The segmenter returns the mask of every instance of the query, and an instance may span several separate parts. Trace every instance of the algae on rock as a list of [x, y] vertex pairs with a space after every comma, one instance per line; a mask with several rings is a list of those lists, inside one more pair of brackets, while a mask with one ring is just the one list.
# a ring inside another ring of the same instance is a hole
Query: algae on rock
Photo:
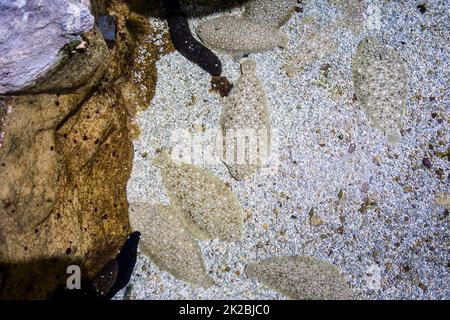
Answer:
[[[0, 298], [28, 298], [39, 299], [51, 297], [59, 287], [65, 285], [67, 265], [75, 264], [80, 265], [83, 279], [92, 279], [111, 258], [115, 257], [130, 231], [127, 212], [128, 208], [125, 190], [131, 167], [133, 152], [130, 128], [131, 104], [141, 104], [139, 95], [124, 96], [122, 89], [135, 92], [144, 91], [142, 86], [146, 87], [146, 101], [152, 97], [156, 80], [155, 61], [166, 51], [156, 47], [147, 66], [148, 73], [145, 77], [148, 81], [137, 83], [130, 76], [136, 66], [129, 63], [137, 53], [144, 36], [132, 37], [125, 26], [126, 19], [139, 13], [131, 13], [127, 3], [120, 1], [92, 0], [94, 15], [109, 13], [118, 16], [118, 37], [114, 46], [108, 50], [101, 36], [96, 29], [81, 36], [88, 42], [87, 48], [71, 55], [47, 74], [39, 78], [34, 85], [19, 94], [2, 97], [0, 108], [1, 123], [0, 170]], [[145, 33], [152, 33], [152, 27], [145, 23]]]

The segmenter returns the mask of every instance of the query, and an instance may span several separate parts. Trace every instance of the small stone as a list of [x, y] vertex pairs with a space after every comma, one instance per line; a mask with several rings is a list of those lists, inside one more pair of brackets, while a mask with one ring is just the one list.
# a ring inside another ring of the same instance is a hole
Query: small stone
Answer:
[[422, 161], [422, 163], [425, 167], [430, 169], [431, 167], [432, 169], [432, 164], [430, 159], [428, 158], [424, 158]]
[[417, 9], [423, 14], [426, 13], [427, 9], [427, 5], [424, 3], [417, 5]]
[[323, 220], [316, 214], [314, 209], [310, 209], [312, 210], [309, 213], [309, 219], [310, 225], [314, 226], [315, 227], [319, 226], [323, 224]]
[[438, 192], [435, 196], [435, 202], [437, 205], [445, 207], [445, 208], [450, 210], [450, 194], [448, 193], [442, 192]]
[[204, 126], [201, 124], [195, 124], [192, 126], [194, 130], [198, 133], [204, 132], [205, 130]]
[[405, 193], [409, 193], [413, 192], [413, 188], [409, 186], [408, 187], [404, 187], [404, 191]]
[[362, 185], [360, 190], [362, 191], [360, 192], [367, 193], [369, 191], [370, 187], [369, 183], [365, 182]]
[[349, 154], [350, 153], [354, 153], [356, 149], [356, 145], [357, 144], [351, 143], [348, 149]]
[[380, 164], [381, 166], [382, 161], [380, 156], [378, 155], [377, 155], [373, 157], [373, 163], [374, 163], [379, 166]]
[[377, 203], [373, 200], [367, 197], [361, 206], [359, 210], [360, 213], [365, 213], [370, 210], [374, 209], [377, 205]]
[[79, 52], [83, 52], [87, 49], [88, 45], [88, 43], [87, 42], [83, 40], [75, 49], [75, 50]]
[[418, 284], [420, 285], [418, 285], [421, 290], [425, 292], [428, 290], [427, 286], [425, 284], [421, 283]]

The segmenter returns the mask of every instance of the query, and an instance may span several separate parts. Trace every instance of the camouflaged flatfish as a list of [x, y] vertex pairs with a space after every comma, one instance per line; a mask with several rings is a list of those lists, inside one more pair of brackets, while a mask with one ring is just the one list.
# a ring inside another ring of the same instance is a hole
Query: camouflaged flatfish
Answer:
[[257, 278], [260, 282], [292, 299], [301, 300], [340, 300], [353, 298], [353, 293], [343, 276], [335, 266], [327, 262], [311, 257], [287, 256], [268, 258], [256, 263], [249, 263], [246, 268], [245, 273], [250, 278]]
[[353, 78], [355, 94], [363, 107], [367, 115], [374, 125], [386, 135], [389, 143], [396, 143], [400, 141], [401, 137], [400, 129], [402, 128], [408, 92], [408, 73], [405, 61], [400, 57], [396, 51], [384, 45], [376, 37], [367, 37], [361, 41], [358, 47], [356, 55], [353, 61]]
[[245, 10], [243, 16], [246, 19], [262, 24], [266, 24], [275, 27], [279, 27], [286, 23], [290, 19], [292, 15], [295, 11], [295, 6], [298, 0], [251, 0], [245, 3]]
[[151, 259], [160, 269], [168, 272], [180, 280], [207, 288], [214, 284], [213, 279], [207, 275], [204, 264], [201, 252], [197, 242], [179, 219], [179, 215], [173, 207], [143, 203], [130, 203], [129, 212], [130, 223], [133, 229], [141, 232], [141, 240], [140, 245], [141, 251]]
[[153, 163], [161, 169], [162, 180], [168, 194], [171, 204], [177, 208], [180, 212], [180, 216], [183, 223], [192, 233], [197, 238], [203, 240], [208, 240], [214, 238], [227, 241], [234, 241], [242, 238], [243, 220], [243, 210], [238, 200], [225, 183], [208, 171], [197, 166], [189, 164], [174, 162], [167, 151], [162, 151], [159, 155], [155, 157]]
[[246, 59], [241, 62], [241, 75], [232, 90], [230, 94], [225, 101], [220, 120], [220, 127], [222, 135], [222, 143], [219, 142], [217, 150], [220, 158], [224, 161], [233, 177], [238, 180], [243, 180], [249, 177], [255, 173], [269, 154], [270, 148], [270, 133], [271, 127], [267, 96], [263, 86], [256, 73], [256, 64], [254, 60]]
[[198, 36], [205, 45], [219, 52], [224, 52], [230, 54], [237, 60], [241, 58], [246, 54], [267, 51], [279, 47], [285, 47], [287, 43], [288, 38], [280, 33], [279, 29], [266, 24], [261, 24], [235, 16], [222, 16], [204, 21], [197, 27], [196, 32]]

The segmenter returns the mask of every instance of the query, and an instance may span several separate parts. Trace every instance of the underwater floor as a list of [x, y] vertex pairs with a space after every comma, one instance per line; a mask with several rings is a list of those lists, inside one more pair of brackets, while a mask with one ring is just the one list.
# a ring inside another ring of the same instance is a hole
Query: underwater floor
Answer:
[[[365, 1], [360, 11], [348, 8], [345, 1], [303, 1], [302, 8], [281, 29], [290, 38], [287, 47], [249, 55], [256, 63], [256, 72], [267, 93], [272, 129], [272, 151], [269, 163], [246, 181], [236, 181], [222, 162], [201, 156], [213, 143], [224, 100], [217, 92], [210, 91], [211, 76], [176, 51], [162, 57], [157, 64], [158, 74], [156, 92], [150, 106], [139, 113], [136, 120], [142, 132], [134, 142], [135, 151], [132, 174], [127, 187], [127, 201], [168, 204], [169, 200], [158, 168], [151, 162], [158, 149], [192, 147], [192, 163], [208, 170], [229, 185], [244, 209], [243, 239], [234, 243], [215, 240], [199, 241], [207, 273], [214, 279], [215, 285], [205, 289], [188, 284], [161, 270], [140, 251], [130, 284], [116, 295], [115, 299], [286, 299], [283, 295], [246, 276], [244, 270], [247, 263], [270, 257], [286, 255], [312, 256], [333, 264], [341, 271], [358, 297], [362, 299], [446, 299], [450, 298], [448, 240], [449, 147], [448, 42], [448, 1], [426, 0], [426, 11], [415, 1]], [[404, 59], [408, 69], [408, 96], [399, 143], [389, 144], [384, 134], [372, 124], [354, 93], [352, 74], [352, 60], [362, 39], [374, 34]], [[240, 76], [240, 64], [229, 55], [219, 53], [224, 75], [234, 84]], [[159, 41], [168, 29], [166, 21], [150, 16], [150, 21], [160, 33], [151, 36], [151, 41]], [[192, 31], [202, 21], [211, 17], [188, 18]]]

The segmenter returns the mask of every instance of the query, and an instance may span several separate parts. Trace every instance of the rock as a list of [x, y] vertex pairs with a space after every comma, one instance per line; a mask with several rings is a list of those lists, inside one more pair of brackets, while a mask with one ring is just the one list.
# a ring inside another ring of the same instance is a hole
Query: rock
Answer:
[[[105, 71], [106, 65], [102, 62], [108, 55], [108, 49], [98, 30], [95, 27], [92, 32], [87, 33], [82, 36], [84, 40], [77, 42], [75, 46], [64, 51], [61, 55], [62, 57], [60, 61], [43, 75], [34, 80], [31, 84], [23, 88], [22, 92], [35, 94], [40, 93], [56, 93], [61, 91], [79, 88], [91, 81], [93, 73], [101, 74]], [[79, 46], [82, 50], [76, 50]]]
[[[137, 94], [135, 99], [127, 97], [126, 104], [121, 89], [126, 87], [129, 92], [141, 92], [145, 90], [146, 99], [151, 99], [156, 81], [155, 65], [160, 53], [149, 52], [153, 60], [147, 61], [144, 81], [147, 77], [153, 81], [136, 83], [130, 75], [137, 65], [128, 63], [134, 57], [143, 37], [139, 34], [130, 35], [125, 23], [128, 16], [134, 15], [123, 2], [109, 3], [109, 8], [118, 18], [117, 28], [122, 37], [117, 38], [114, 48], [108, 50], [101, 34], [96, 29], [80, 36], [89, 46], [82, 52], [78, 52], [73, 45], [67, 57], [38, 78], [30, 77], [29, 86], [18, 94], [3, 96], [0, 102], [0, 180], [0, 298], [28, 298], [39, 299], [51, 297], [58, 288], [64, 287], [68, 276], [67, 267], [74, 264], [80, 266], [83, 280], [90, 281], [102, 270], [107, 262], [117, 256], [119, 267], [116, 281], [108, 296], [124, 287], [128, 281], [132, 270], [132, 254], [117, 253], [131, 231], [128, 220], [128, 207], [125, 190], [130, 171], [133, 154], [130, 116], [133, 112], [129, 105], [140, 104], [141, 97]], [[109, 277], [107, 283], [101, 284], [103, 293], [113, 283], [114, 277]], [[93, 0], [92, 7], [98, 12], [102, 12], [102, 3]], [[111, 264], [105, 271], [111, 275], [115, 274], [115, 267]], [[146, 23], [142, 32], [148, 34], [153, 31]]]
[[423, 158], [422, 163], [426, 168], [431, 169], [432, 167], [432, 163], [430, 159], [428, 158]]
[[47, 0], [43, 6], [41, 0], [15, 1], [7, 1], [1, 0], [0, 5], [0, 53], [0, 94], [10, 93], [23, 90], [26, 86], [30, 86], [33, 82], [61, 61], [62, 55], [61, 49], [70, 42], [79, 39], [75, 36], [93, 29], [94, 19], [87, 7], [79, 1], [59, 0]]

